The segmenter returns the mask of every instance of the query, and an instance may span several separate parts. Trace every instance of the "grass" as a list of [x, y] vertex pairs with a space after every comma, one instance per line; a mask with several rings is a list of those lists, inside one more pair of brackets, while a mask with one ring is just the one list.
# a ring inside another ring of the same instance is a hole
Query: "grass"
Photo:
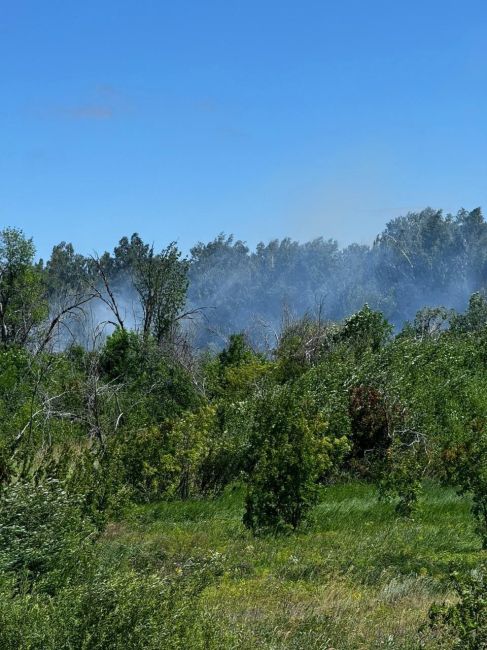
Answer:
[[211, 569], [211, 576], [194, 605], [197, 613], [208, 618], [213, 628], [221, 631], [221, 648], [293, 648], [345, 650], [367, 648], [445, 648], [424, 634], [420, 647], [418, 629], [426, 620], [431, 603], [449, 598], [447, 578], [451, 569], [475, 566], [484, 555], [473, 529], [469, 502], [452, 491], [432, 485], [426, 488], [421, 510], [413, 520], [398, 520], [391, 505], [378, 502], [375, 489], [369, 485], [354, 483], [323, 488], [319, 505], [313, 511], [310, 523], [297, 534], [278, 538], [271, 537], [255, 538], [241, 525], [243, 494], [239, 487], [230, 488], [218, 499], [154, 504], [134, 508], [125, 520], [110, 526], [104, 538], [106, 553], [113, 553], [142, 570], [181, 572], [189, 565], [206, 563]]

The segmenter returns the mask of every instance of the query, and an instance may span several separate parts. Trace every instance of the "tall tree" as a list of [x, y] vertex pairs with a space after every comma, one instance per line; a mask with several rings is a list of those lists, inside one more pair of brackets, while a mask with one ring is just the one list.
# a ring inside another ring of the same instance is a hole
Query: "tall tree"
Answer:
[[186, 302], [188, 262], [181, 259], [181, 254], [174, 242], [157, 254], [153, 246], [139, 249], [133, 264], [133, 283], [139, 298], [142, 318], [141, 327], [142, 332], [145, 336], [152, 334], [158, 342], [162, 343], [176, 322], [180, 319], [182, 310]]
[[7, 228], [0, 231], [0, 341], [3, 346], [14, 344], [24, 345], [36, 328], [47, 315], [47, 304], [40, 265], [34, 265], [35, 248], [32, 239], [27, 239], [21, 230], [13, 228]]

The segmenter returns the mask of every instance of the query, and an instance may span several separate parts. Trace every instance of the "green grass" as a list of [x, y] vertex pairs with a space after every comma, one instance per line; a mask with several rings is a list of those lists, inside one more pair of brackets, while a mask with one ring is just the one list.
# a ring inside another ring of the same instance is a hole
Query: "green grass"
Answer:
[[[107, 553], [113, 553], [142, 570], [178, 573], [195, 564], [212, 566], [211, 578], [195, 604], [195, 610], [221, 631], [221, 648], [304, 648], [308, 649], [419, 648], [418, 629], [425, 620], [431, 603], [450, 597], [446, 580], [451, 569], [475, 566], [483, 556], [479, 540], [474, 532], [469, 502], [452, 491], [434, 486], [427, 487], [420, 512], [411, 521], [397, 518], [391, 505], [379, 502], [373, 486], [355, 483], [326, 487], [308, 525], [296, 534], [283, 537], [254, 538], [242, 525], [243, 492], [238, 488], [229, 489], [218, 499], [154, 504], [134, 508], [125, 520], [110, 526], [104, 540]], [[446, 647], [425, 636], [422, 647]]]

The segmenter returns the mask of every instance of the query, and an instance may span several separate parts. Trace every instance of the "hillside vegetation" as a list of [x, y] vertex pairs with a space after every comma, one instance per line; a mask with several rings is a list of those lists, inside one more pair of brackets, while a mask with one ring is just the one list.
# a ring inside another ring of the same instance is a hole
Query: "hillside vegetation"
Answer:
[[[86, 260], [66, 244], [55, 248], [49, 263], [36, 263], [33, 243], [15, 229], [0, 232], [0, 645], [8, 649], [201, 648], [487, 648], [486, 559], [487, 537], [487, 300], [483, 291], [485, 224], [479, 211], [449, 217], [427, 210], [392, 223], [364, 257], [382, 260], [374, 273], [362, 270], [368, 282], [382, 282], [381, 299], [391, 307], [383, 313], [368, 297], [357, 270], [349, 283], [359, 304], [344, 303], [339, 317], [323, 300], [318, 310], [306, 310], [305, 302], [279, 316], [280, 326], [269, 325], [274, 339], [254, 339], [250, 331], [234, 331], [215, 347], [212, 326], [196, 307], [194, 275], [205, 254], [184, 260], [174, 243], [159, 253], [138, 238], [123, 239], [112, 254]], [[222, 318], [214, 271], [227, 272], [217, 264], [198, 277]], [[407, 300], [420, 309], [400, 327], [386, 317], [403, 313]], [[441, 302], [456, 286], [464, 308]], [[305, 290], [282, 273], [280, 279], [303, 296]], [[436, 288], [438, 292], [430, 305], [417, 302]], [[251, 308], [255, 298], [230, 290]], [[268, 285], [259, 298], [271, 310]], [[326, 286], [340, 283], [329, 267]], [[241, 246], [219, 239], [221, 247], [234, 251]], [[257, 258], [241, 249], [242, 259], [253, 265]], [[294, 261], [308, 248], [294, 246]], [[238, 305], [230, 300], [227, 305], [237, 318]], [[303, 266], [310, 272], [313, 256]]]

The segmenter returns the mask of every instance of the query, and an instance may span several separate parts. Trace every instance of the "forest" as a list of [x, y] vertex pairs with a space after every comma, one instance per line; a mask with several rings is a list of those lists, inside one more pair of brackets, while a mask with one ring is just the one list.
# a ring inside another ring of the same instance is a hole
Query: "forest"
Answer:
[[429, 208], [390, 221], [371, 245], [353, 244], [341, 249], [332, 238], [301, 243], [286, 239], [250, 247], [224, 233], [184, 255], [173, 241], [160, 250], [136, 234], [122, 237], [112, 251], [85, 257], [66, 241], [54, 246], [48, 260], [37, 259], [34, 241], [19, 229], [0, 230], [0, 647], [5, 650], [116, 649], [348, 649], [487, 649], [487, 225], [479, 208], [451, 215]]

